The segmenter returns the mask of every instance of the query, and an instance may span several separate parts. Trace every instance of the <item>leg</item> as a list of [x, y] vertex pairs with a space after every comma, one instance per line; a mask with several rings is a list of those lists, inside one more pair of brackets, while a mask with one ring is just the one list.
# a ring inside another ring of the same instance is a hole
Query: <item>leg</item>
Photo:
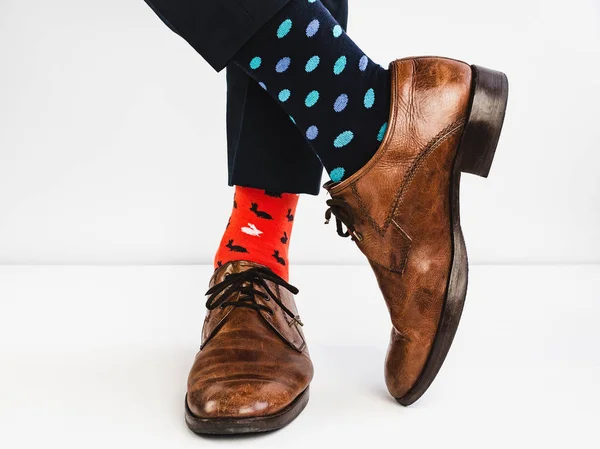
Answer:
[[[211, 283], [208, 305], [209, 313], [204, 327], [202, 348], [190, 373], [186, 411], [186, 420], [190, 428], [199, 433], [241, 433], [271, 430], [284, 426], [301, 412], [308, 400], [308, 386], [312, 377], [312, 368], [300, 326], [301, 322], [291, 295], [297, 291], [286, 283], [288, 276], [288, 261], [287, 254], [298, 195], [277, 192], [318, 193], [322, 164], [289, 118], [258, 84], [235, 65], [228, 69], [228, 135], [230, 184], [256, 187], [236, 187], [233, 211], [215, 261], [217, 269]], [[157, 8], [153, 8], [173, 31], [185, 36], [177, 19], [166, 19]], [[346, 0], [330, 2], [345, 22]], [[222, 350], [234, 345], [237, 353], [235, 359], [223, 359]], [[247, 290], [253, 284], [268, 289], [267, 297], [257, 290]], [[225, 381], [212, 381], [215, 372], [220, 370]], [[277, 319], [267, 319], [270, 324], [266, 327], [264, 319], [274, 312]], [[251, 360], [244, 357], [245, 351], [251, 351]], [[212, 360], [220, 356], [221, 364]], [[228, 310], [225, 317], [220, 310]], [[281, 170], [290, 166], [293, 170]], [[241, 331], [244, 339], [238, 339]], [[254, 361], [258, 353], [259, 363]]]

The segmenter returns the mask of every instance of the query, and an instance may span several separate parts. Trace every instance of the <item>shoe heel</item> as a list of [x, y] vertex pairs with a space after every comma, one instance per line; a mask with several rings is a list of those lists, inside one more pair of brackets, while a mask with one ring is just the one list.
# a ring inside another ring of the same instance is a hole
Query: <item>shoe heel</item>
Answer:
[[503, 73], [474, 65], [472, 69], [473, 77], [473, 95], [470, 112], [461, 143], [461, 171], [487, 178], [491, 168], [502, 129], [507, 106], [509, 86], [507, 76]]

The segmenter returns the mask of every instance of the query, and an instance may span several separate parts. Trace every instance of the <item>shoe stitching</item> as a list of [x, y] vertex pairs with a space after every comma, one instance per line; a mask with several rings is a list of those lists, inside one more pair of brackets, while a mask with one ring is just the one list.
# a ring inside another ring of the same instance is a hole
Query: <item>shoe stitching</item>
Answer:
[[463, 127], [466, 121], [465, 119], [461, 119], [445, 128], [428, 143], [415, 159], [393, 201], [389, 212], [384, 222], [383, 226], [379, 226], [374, 218], [370, 214], [357, 189], [355, 184], [351, 185], [351, 190], [361, 212], [380, 236], [384, 236], [397, 208], [400, 204], [410, 184], [418, 171], [424, 163], [429, 155], [433, 153], [436, 149], [457, 131]]
[[414, 59], [411, 61], [412, 71], [413, 71], [412, 75], [411, 86], [409, 94], [408, 116], [411, 121], [413, 118], [414, 100], [414, 96], [416, 79], [417, 65], [415, 60]]

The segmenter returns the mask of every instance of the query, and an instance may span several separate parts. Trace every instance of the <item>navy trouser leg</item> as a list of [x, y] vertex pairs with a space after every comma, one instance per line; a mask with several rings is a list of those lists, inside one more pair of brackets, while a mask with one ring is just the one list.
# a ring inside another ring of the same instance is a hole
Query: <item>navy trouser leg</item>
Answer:
[[171, 29], [185, 39], [216, 71], [221, 71], [244, 44], [290, 0], [144, 0]]

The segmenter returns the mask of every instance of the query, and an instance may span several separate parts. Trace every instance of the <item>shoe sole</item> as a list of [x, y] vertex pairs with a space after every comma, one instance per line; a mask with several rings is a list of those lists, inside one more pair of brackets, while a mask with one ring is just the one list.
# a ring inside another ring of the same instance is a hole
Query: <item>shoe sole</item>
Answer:
[[395, 399], [402, 405], [409, 406], [418, 400], [427, 390], [437, 375], [448, 353], [457, 330], [465, 303], [468, 279], [468, 261], [465, 243], [460, 223], [460, 188], [461, 172], [470, 173], [487, 178], [494, 158], [504, 121], [508, 98], [508, 80], [506, 74], [477, 66], [472, 66], [473, 79], [471, 104], [469, 110], [469, 118], [462, 135], [454, 164], [450, 187], [453, 261], [443, 308], [437, 332], [427, 361], [420, 376], [409, 392], [402, 397]]
[[187, 400], [187, 395], [185, 402], [185, 417], [188, 428], [193, 432], [200, 435], [234, 435], [260, 433], [275, 431], [284, 427], [291, 423], [305, 408], [309, 400], [309, 388], [308, 388], [287, 407], [283, 410], [273, 415], [262, 417], [245, 418], [241, 419], [237, 418], [224, 418], [212, 419], [198, 418], [190, 411]]

